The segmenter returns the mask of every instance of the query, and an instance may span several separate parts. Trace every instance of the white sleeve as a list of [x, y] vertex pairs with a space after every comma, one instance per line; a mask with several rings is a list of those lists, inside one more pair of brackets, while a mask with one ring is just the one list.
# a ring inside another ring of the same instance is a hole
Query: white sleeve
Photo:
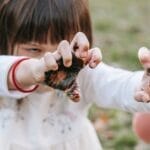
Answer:
[[143, 72], [141, 71], [135, 72], [131, 72], [120, 69], [114, 68], [102, 63], [95, 68], [96, 69], [91, 69], [87, 67], [80, 72], [79, 77], [79, 81], [83, 100], [87, 102], [88, 103], [92, 101], [93, 103], [93, 101], [99, 106], [107, 108], [116, 108], [131, 112], [142, 111], [150, 111], [150, 105], [149, 103], [145, 103], [137, 102], [134, 98], [135, 91], [136, 89], [140, 84], [141, 80], [143, 76]]
[[19, 59], [17, 58], [19, 57], [11, 56], [0, 56], [0, 96], [5, 96], [15, 98], [21, 98], [27, 96], [25, 95], [29, 95], [26, 93], [22, 93], [18, 91], [12, 90], [8, 90], [8, 86], [7, 82], [8, 74], [9, 70], [14, 62]]

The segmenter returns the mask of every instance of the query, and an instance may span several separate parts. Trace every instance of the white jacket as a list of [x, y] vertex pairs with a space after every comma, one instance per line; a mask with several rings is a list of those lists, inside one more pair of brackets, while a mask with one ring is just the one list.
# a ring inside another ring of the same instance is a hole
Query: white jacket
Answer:
[[[144, 72], [131, 72], [113, 68], [102, 63], [94, 69], [87, 67], [79, 73], [78, 81], [80, 85], [81, 91], [81, 98], [80, 102], [76, 103], [72, 102], [64, 93], [56, 90], [48, 92], [43, 93], [35, 92], [27, 96], [22, 93], [15, 91], [8, 91], [7, 86], [7, 77], [8, 71], [11, 65], [17, 58], [9, 59], [3, 56], [0, 60], [0, 95], [5, 97], [0, 100], [0, 149], [7, 150], [38, 150], [51, 150], [49, 149], [58, 150], [82, 150], [80, 149], [89, 150], [93, 149], [96, 150], [100, 150], [101, 148], [99, 144], [94, 130], [91, 124], [87, 118], [87, 114], [90, 103], [96, 103], [98, 106], [108, 108], [116, 108], [121, 109], [132, 112], [141, 111], [150, 111], [150, 104], [140, 103], [135, 101], [133, 97], [135, 90], [140, 83]], [[21, 104], [18, 104], [19, 100], [16, 99], [22, 97], [24, 97]]]

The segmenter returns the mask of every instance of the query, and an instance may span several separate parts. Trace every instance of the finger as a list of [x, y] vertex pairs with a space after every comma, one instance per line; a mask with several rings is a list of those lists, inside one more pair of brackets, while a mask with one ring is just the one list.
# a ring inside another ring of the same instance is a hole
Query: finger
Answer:
[[78, 32], [73, 39], [71, 43], [71, 47], [73, 50], [74, 52], [75, 50], [75, 55], [79, 58], [84, 59], [88, 57], [89, 43], [89, 42], [85, 34], [81, 32]]
[[144, 68], [146, 69], [150, 68], [150, 51], [145, 47], [143, 47], [139, 49], [138, 56], [139, 59]]
[[141, 102], [146, 102], [146, 103], [150, 102], [150, 97], [146, 92], [142, 91], [137, 91], [135, 94], [134, 99], [135, 97], [136, 101]]
[[68, 41], [65, 40], [63, 41], [59, 44], [57, 49], [61, 56], [62, 56], [63, 60], [63, 62], [64, 66], [69, 67], [72, 65], [72, 54], [70, 46]]
[[58, 69], [58, 65], [56, 61], [56, 58], [55, 58], [53, 53], [49, 52], [45, 54], [44, 59], [45, 64], [46, 68], [45, 72], [46, 71], [51, 70], [57, 70]]
[[89, 67], [94, 68], [102, 61], [102, 54], [100, 49], [98, 48], [94, 48], [89, 51], [89, 57], [90, 55], [89, 59], [90, 57], [89, 62]]
[[36, 59], [38, 60], [35, 59], [33, 63], [35, 64], [33, 65], [31, 65], [31, 73], [36, 83], [44, 81], [45, 77], [45, 72], [51, 70], [57, 70], [58, 68], [58, 66], [55, 58], [53, 54], [49, 52], [45, 54], [44, 57], [40, 58], [42, 59]]

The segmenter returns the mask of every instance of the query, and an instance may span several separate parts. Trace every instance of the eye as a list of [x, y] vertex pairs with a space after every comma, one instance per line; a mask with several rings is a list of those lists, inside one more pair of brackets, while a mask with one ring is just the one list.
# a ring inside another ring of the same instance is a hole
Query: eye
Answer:
[[34, 53], [38, 53], [36, 52], [40, 53], [42, 50], [38, 48], [26, 48], [26, 50]]

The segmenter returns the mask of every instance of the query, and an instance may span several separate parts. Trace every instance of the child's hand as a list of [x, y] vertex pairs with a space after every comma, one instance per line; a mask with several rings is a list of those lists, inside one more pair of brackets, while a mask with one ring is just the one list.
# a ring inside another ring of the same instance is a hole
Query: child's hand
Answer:
[[94, 48], [90, 49], [89, 42], [85, 34], [81, 32], [78, 32], [74, 37], [70, 45], [71, 45], [71, 49], [75, 52], [76, 57], [81, 59], [83, 60], [85, 64], [89, 64], [89, 67], [94, 68], [100, 63], [102, 59], [102, 55], [100, 49], [98, 48]]
[[[45, 73], [45, 83], [51, 87], [52, 87], [55, 89], [59, 89], [65, 91], [70, 98], [74, 101], [79, 101], [80, 97], [80, 91], [77, 83], [76, 82], [76, 78], [80, 70], [87, 64], [92, 68], [96, 67], [97, 65], [101, 60], [101, 53], [99, 49], [97, 48], [91, 49], [90, 51], [89, 47], [89, 43], [88, 40], [84, 34], [80, 32], [76, 34], [72, 41], [70, 45], [70, 49], [72, 52], [72, 60], [71, 64], [73, 65], [67, 67], [63, 65], [65, 65], [62, 61], [62, 59], [58, 60], [58, 70], [54, 71], [52, 71], [50, 70]], [[63, 78], [60, 78], [60, 74], [61, 76]]]
[[140, 61], [145, 70], [144, 74], [140, 88], [136, 91], [135, 95], [135, 99], [140, 102], [150, 102], [150, 50], [146, 49], [148, 48], [142, 47], [144, 48], [140, 48], [138, 55]]
[[36, 82], [43, 82], [44, 80], [44, 75], [46, 71], [50, 71], [51, 70], [55, 71], [59, 69], [58, 63], [58, 60], [62, 58], [64, 66], [69, 68], [70, 66], [71, 68], [73, 57], [72, 52], [74, 53], [77, 58], [81, 59], [84, 63], [84, 64], [88, 64], [91, 68], [95, 68], [100, 62], [102, 58], [102, 55], [100, 49], [96, 48], [89, 49], [89, 42], [85, 34], [81, 32], [77, 32], [70, 44], [69, 42], [64, 40], [65, 41], [60, 42], [60, 43], [57, 48], [57, 50], [53, 53], [46, 53], [45, 56], [38, 61], [36, 62], [35, 67], [32, 68], [32, 73]]

